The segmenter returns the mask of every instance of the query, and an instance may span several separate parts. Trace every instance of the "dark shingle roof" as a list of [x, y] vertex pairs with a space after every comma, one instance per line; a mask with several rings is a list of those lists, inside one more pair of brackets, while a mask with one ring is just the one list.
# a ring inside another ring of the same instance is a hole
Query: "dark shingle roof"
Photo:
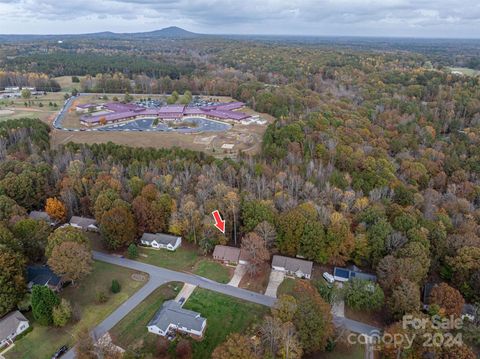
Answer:
[[56, 286], [61, 282], [61, 278], [54, 273], [48, 266], [27, 266], [27, 274], [28, 282], [34, 285], [47, 285]]

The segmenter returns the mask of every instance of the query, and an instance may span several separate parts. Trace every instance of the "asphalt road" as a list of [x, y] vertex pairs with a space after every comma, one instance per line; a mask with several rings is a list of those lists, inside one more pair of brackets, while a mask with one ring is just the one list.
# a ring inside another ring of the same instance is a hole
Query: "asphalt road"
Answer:
[[[267, 306], [272, 307], [277, 299], [243, 289], [216, 282], [200, 276], [175, 271], [116, 256], [94, 251], [93, 258], [100, 261], [147, 273], [150, 276], [148, 282], [138, 291], [118, 308], [94, 329], [92, 334], [94, 339], [98, 339], [112, 328], [159, 286], [168, 282], [177, 281], [192, 284], [197, 286], [203, 288], [251, 302]], [[381, 329], [366, 324], [345, 318], [339, 317], [334, 317], [334, 322], [336, 326], [342, 326], [353, 332], [365, 334], [369, 334], [373, 331], [377, 332]], [[61, 358], [70, 359], [76, 358], [73, 348]]]

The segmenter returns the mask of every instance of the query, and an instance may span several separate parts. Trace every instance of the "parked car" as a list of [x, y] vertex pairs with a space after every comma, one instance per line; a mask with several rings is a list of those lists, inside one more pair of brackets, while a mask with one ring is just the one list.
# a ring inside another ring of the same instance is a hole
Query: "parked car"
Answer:
[[57, 351], [52, 357], [52, 359], [56, 359], [61, 357], [62, 356], [68, 351], [68, 347], [64, 345], [65, 346], [63, 346], [59, 349]]
[[328, 283], [333, 284], [335, 280], [333, 276], [329, 273], [328, 272], [324, 272], [323, 275], [323, 277]]

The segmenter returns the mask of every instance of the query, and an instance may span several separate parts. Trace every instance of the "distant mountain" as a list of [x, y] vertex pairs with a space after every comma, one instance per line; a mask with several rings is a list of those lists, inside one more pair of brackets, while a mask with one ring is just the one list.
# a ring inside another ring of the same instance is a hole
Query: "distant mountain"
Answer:
[[135, 33], [129, 35], [136, 37], [155, 37], [176, 38], [190, 38], [202, 36], [201, 34], [194, 33], [181, 28], [174, 26], [169, 27], [158, 30], [147, 32]]
[[120, 39], [124, 38], [131, 39], [142, 38], [140, 39], [151, 38], [182, 39], [193, 38], [207, 35], [204, 35], [188, 31], [179, 27], [173, 26], [162, 29], [147, 32], [127, 33], [116, 33], [108, 31], [84, 34], [44, 35], [35, 35], [31, 34], [19, 35], [14, 34], [10, 35], [4, 35], [0, 34], [0, 42], [10, 42], [40, 40], [60, 41], [90, 38], [99, 39]]

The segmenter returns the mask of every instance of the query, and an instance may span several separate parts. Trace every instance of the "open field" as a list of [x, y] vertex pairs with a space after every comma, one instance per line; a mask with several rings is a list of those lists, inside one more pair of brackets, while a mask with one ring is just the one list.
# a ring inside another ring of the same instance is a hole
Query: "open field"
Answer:
[[480, 71], [474, 69], [462, 67], [449, 67], [448, 69], [453, 72], [453, 71], [462, 73], [463, 75], [472, 77], [480, 75]]
[[[59, 93], [47, 93], [47, 95], [43, 95], [33, 96], [27, 100], [22, 98], [10, 99], [0, 99], [0, 121], [23, 118], [21, 117], [37, 118], [44, 122], [51, 124], [56, 114], [64, 103], [64, 93], [57, 92]], [[49, 106], [56, 103], [57, 107]]]
[[145, 351], [151, 353], [155, 351], [155, 344], [158, 339], [156, 335], [150, 334], [145, 327], [166, 300], [173, 299], [182, 287], [183, 283], [173, 282], [163, 285], [157, 289], [117, 324], [110, 332], [113, 342], [124, 349], [128, 349], [138, 353]]
[[192, 341], [193, 357], [197, 359], [206, 359], [211, 357], [211, 354], [216, 347], [225, 340], [228, 335], [233, 332], [243, 332], [253, 324], [261, 321], [264, 315], [268, 312], [268, 308], [260, 305], [245, 302], [238, 299], [199, 288], [197, 288], [187, 302], [184, 307], [198, 312], [207, 319], [207, 326], [203, 341]]
[[[81, 318], [80, 321], [70, 324], [62, 328], [44, 327], [36, 324], [30, 314], [29, 318], [34, 330], [16, 342], [14, 347], [6, 354], [6, 359], [17, 359], [21, 358], [36, 359], [48, 359], [60, 347], [65, 344], [71, 346], [74, 342], [75, 335], [82, 327], [92, 328], [98, 324], [138, 290], [145, 283], [132, 280], [131, 276], [135, 271], [101, 262], [95, 262], [92, 273], [76, 287], [69, 286], [61, 292], [60, 296], [70, 301], [75, 315]], [[96, 294], [99, 290], [108, 294], [109, 298], [107, 302], [102, 304], [96, 304]], [[116, 294], [109, 293], [112, 279], [117, 279], [121, 285], [121, 292]]]
[[[242, 150], [251, 154], [257, 153], [260, 149], [262, 136], [265, 130], [265, 126], [255, 125], [235, 125], [233, 129], [227, 132], [222, 132], [194, 134], [150, 132], [122, 132], [118, 131], [106, 132], [73, 132], [53, 130], [51, 135], [53, 147], [70, 142], [91, 144], [98, 143], [105, 143], [110, 141], [118, 144], [136, 147], [169, 148], [174, 147], [178, 147], [205, 152], [211, 155], [222, 157], [229, 155], [229, 151], [221, 149], [221, 146], [226, 143], [236, 143], [233, 151]], [[209, 141], [202, 141], [206, 137]]]
[[[80, 83], [76, 83], [72, 82], [72, 76], [62, 76], [58, 77], [53, 78], [58, 82], [62, 89], [62, 91], [69, 92], [71, 92], [73, 89], [80, 90]], [[80, 80], [85, 76], [77, 76]]]

